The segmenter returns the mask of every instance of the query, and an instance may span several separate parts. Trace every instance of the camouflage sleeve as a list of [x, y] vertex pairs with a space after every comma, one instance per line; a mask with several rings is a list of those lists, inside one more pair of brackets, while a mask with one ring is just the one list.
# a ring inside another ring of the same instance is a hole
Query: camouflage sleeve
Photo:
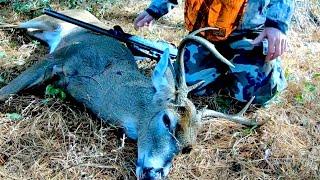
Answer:
[[150, 14], [153, 18], [158, 19], [169, 12], [172, 9], [178, 4], [177, 0], [152, 0], [151, 4], [149, 6], [146, 10], [148, 14]]
[[290, 23], [293, 12], [294, 4], [294, 0], [270, 0], [270, 4], [268, 5], [267, 12], [267, 18], [265, 23], [265, 27], [272, 27], [276, 28], [280, 30], [284, 33], [286, 34], [288, 27]]

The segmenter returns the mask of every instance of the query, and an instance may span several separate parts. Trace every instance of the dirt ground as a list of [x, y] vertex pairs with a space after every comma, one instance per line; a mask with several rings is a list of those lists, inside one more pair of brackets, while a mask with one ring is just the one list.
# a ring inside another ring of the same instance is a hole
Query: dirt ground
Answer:
[[[320, 24], [319, 1], [297, 1], [295, 13], [288, 37], [290, 44], [289, 50], [283, 58], [283, 64], [288, 82], [288, 88], [282, 93], [268, 106], [260, 108], [253, 107], [246, 117], [256, 117], [262, 121], [268, 121], [262, 127], [255, 129], [249, 129], [245, 127], [218, 119], [210, 123], [205, 124], [198, 136], [197, 144], [189, 154], [178, 155], [174, 160], [172, 169], [169, 175], [169, 179], [320, 179], [320, 60]], [[116, 128], [106, 124], [95, 118], [84, 108], [67, 99], [63, 101], [56, 98], [51, 98], [45, 95], [45, 87], [40, 87], [36, 91], [15, 95], [4, 102], [0, 102], [0, 179], [135, 179], [136, 143], [126, 138], [124, 147], [121, 147], [123, 135], [119, 134]], [[150, 29], [146, 28], [139, 31], [134, 31], [132, 23], [137, 14], [148, 5], [149, 1], [134, 1], [99, 0], [91, 1], [80, 0], [58, 1], [0, 1], [0, 24], [7, 23], [14, 24], [35, 17], [41, 13], [41, 9], [48, 5], [57, 10], [76, 8], [89, 10], [108, 26], [119, 25], [127, 32], [139, 35], [156, 40], [164, 40], [177, 44], [187, 34], [183, 27], [183, 5], [179, 6], [169, 15], [161, 19]], [[41, 60], [48, 51], [46, 47], [38, 42], [24, 36], [23, 32], [11, 29], [0, 30], [0, 88], [6, 84], [32, 64]], [[218, 110], [224, 105], [220, 97], [213, 96], [205, 98], [193, 97], [194, 102], [199, 105], [205, 105]], [[153, 63], [147, 63], [141, 68], [145, 71], [150, 71]], [[231, 106], [230, 112], [234, 112]]]

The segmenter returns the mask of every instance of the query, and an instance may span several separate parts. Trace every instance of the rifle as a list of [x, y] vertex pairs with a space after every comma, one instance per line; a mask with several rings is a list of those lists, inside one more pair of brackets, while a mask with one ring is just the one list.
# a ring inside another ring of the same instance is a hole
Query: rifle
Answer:
[[153, 41], [137, 36], [129, 34], [124, 32], [120, 26], [116, 26], [112, 29], [107, 30], [92, 24], [87, 23], [82, 21], [57, 12], [53, 10], [47, 8], [43, 10], [43, 13], [47, 15], [61, 20], [78, 26], [92, 31], [100, 34], [112, 37], [126, 44], [129, 49], [130, 49], [134, 56], [142, 57], [146, 57], [155, 60], [159, 61], [159, 60], [165, 49], [169, 49], [170, 58], [174, 60], [177, 55], [177, 47], [167, 42], [163, 41]]

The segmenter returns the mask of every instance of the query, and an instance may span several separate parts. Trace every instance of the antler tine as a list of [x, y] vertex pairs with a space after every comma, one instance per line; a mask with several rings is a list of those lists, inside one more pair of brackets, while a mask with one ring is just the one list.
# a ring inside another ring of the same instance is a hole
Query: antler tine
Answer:
[[205, 83], [205, 81], [201, 81], [193, 85], [188, 87], [188, 90], [189, 92], [195, 89]]
[[239, 116], [243, 116], [244, 114], [250, 106], [255, 98], [255, 96], [253, 96], [245, 106], [239, 113], [236, 114]]
[[212, 54], [214, 54], [219, 60], [228, 65], [231, 67], [234, 67], [234, 65], [216, 50], [215, 46], [209, 41], [199, 36], [195, 36], [198, 34], [205, 31], [212, 30], [219, 30], [219, 28], [209, 27], [203, 27], [205, 28], [201, 28], [189, 34], [189, 36], [192, 36], [196, 38], [197, 39], [196, 41], [210, 50]]
[[[201, 28], [191, 33], [186, 37], [183, 39], [179, 46], [177, 59], [179, 64], [180, 77], [179, 78], [180, 88], [187, 89], [186, 84], [185, 76], [184, 59], [185, 47], [188, 41], [193, 41], [189, 39], [190, 36], [194, 36], [199, 33], [206, 30], [215, 30], [218, 28], [209, 27], [205, 27], [207, 28]], [[189, 90], [192, 90], [196, 88], [197, 87], [203, 83], [199, 83], [199, 85], [195, 87], [194, 86]]]
[[219, 30], [219, 28], [209, 27], [203, 27], [205, 28], [201, 28], [197, 30], [196, 30], [189, 34], [190, 35], [194, 35], [194, 36], [198, 34], [199, 33], [204, 32], [202, 31], [213, 30]]
[[[245, 119], [247, 118], [243, 117], [243, 114], [248, 108], [254, 99], [254, 97], [253, 96], [250, 100], [242, 110], [238, 114], [234, 115], [230, 115], [219, 112], [213, 110], [205, 109], [200, 110], [199, 112], [201, 116], [201, 118], [211, 118], [209, 117], [216, 118], [222, 118], [228, 120], [232, 122], [238, 123], [247, 126], [252, 127], [259, 126], [260, 126], [265, 123], [263, 122], [258, 122], [253, 120]], [[207, 121], [205, 122], [210, 122], [211, 120]]]
[[221, 54], [218, 51], [215, 47], [216, 46], [209, 41], [202, 37], [193, 35], [189, 35], [183, 40], [187, 42], [183, 42], [181, 43], [186, 43], [191, 41], [196, 42], [207, 48], [217, 59], [231, 67], [234, 68], [234, 65], [227, 59]]
[[179, 69], [178, 70], [179, 77], [178, 81], [179, 85], [178, 87], [179, 91], [178, 101], [182, 100], [182, 99], [187, 97], [188, 93], [192, 90], [204, 83], [200, 82], [193, 86], [189, 88], [188, 87], [186, 83], [185, 74], [184, 58], [185, 48], [188, 42], [196, 42], [202, 45], [208, 49], [214, 56], [224, 63], [231, 67], [234, 67], [234, 65], [216, 50], [215, 46], [209, 41], [201, 37], [195, 35], [203, 31], [210, 30], [214, 30], [217, 28], [207, 27], [206, 27], [193, 32], [184, 38], [180, 44], [178, 50], [177, 61]]
[[188, 36], [183, 39], [178, 48], [177, 58], [178, 68], [178, 89], [179, 92], [177, 98], [178, 104], [181, 104], [186, 97], [187, 99], [187, 96], [189, 92], [186, 82], [185, 72], [184, 59], [185, 48], [187, 44], [188, 41], [189, 43], [188, 37], [187, 39]]

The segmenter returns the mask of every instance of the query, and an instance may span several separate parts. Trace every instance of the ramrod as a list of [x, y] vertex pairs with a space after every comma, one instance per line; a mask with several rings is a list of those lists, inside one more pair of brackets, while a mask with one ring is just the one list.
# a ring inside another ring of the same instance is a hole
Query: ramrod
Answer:
[[[194, 143], [201, 120], [205, 117], [220, 117], [249, 126], [257, 125], [256, 122], [246, 120], [241, 116], [248, 106], [239, 114], [233, 116], [227, 115], [208, 109], [197, 110], [193, 103], [187, 98], [188, 92], [203, 82], [201, 82], [191, 87], [186, 86], [184, 71], [183, 56], [186, 43], [191, 42], [201, 43], [213, 52], [222, 61], [231, 66], [233, 65], [218, 53], [213, 45], [201, 37], [195, 36], [196, 32], [183, 39], [179, 47], [178, 57], [174, 68], [169, 59], [168, 51], [165, 51], [155, 68], [151, 79], [140, 73], [131, 52], [122, 44], [112, 38], [96, 34], [76, 26], [46, 16], [42, 16], [20, 24], [16, 27], [26, 29], [30, 35], [48, 44], [51, 52], [42, 60], [28, 69], [7, 85], [0, 89], [0, 100], [6, 100], [10, 95], [44, 82], [54, 76], [59, 78], [58, 84], [63, 88], [77, 101], [83, 104], [97, 116], [108, 123], [123, 127], [127, 136], [137, 141], [138, 147], [138, 155], [136, 173], [137, 179], [160, 179], [168, 175], [173, 157], [184, 148], [188, 148]], [[86, 11], [72, 10], [63, 12], [65, 14], [99, 26], [104, 25], [92, 15]]]

